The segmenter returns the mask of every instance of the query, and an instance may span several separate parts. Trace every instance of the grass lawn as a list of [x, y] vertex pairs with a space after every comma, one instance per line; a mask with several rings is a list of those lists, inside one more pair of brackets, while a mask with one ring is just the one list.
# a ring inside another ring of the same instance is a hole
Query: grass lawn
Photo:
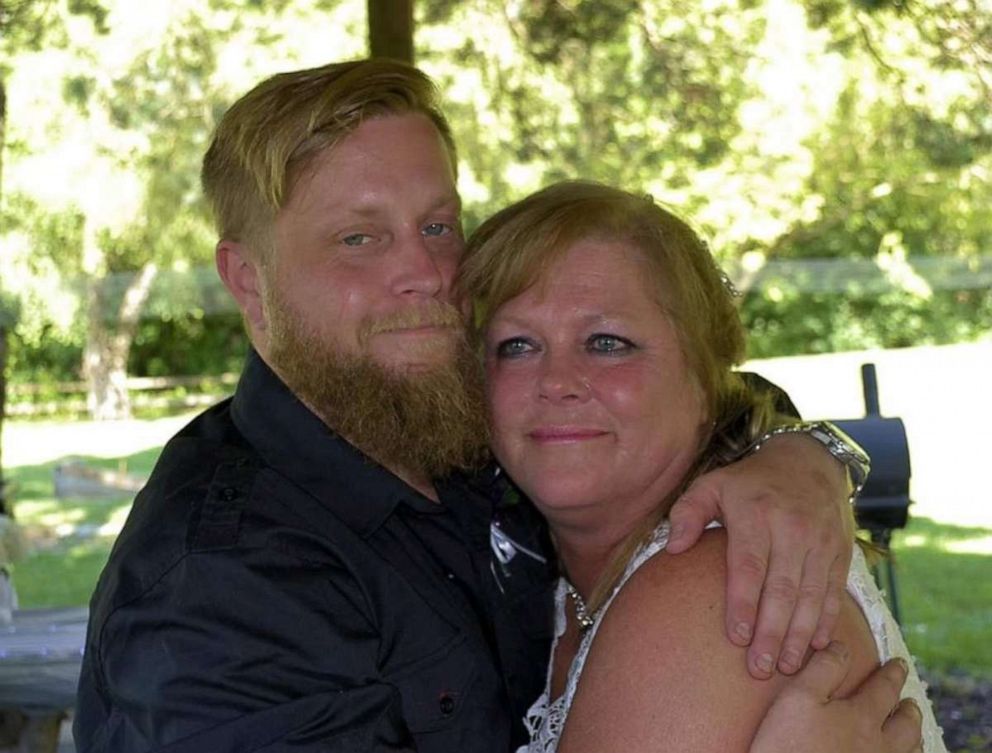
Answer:
[[893, 543], [897, 587], [904, 633], [911, 651], [927, 669], [942, 671], [960, 669], [992, 679], [992, 538], [992, 529], [954, 526], [923, 518], [913, 518], [905, 531], [896, 534]]
[[[63, 424], [7, 421], [3, 439], [5, 471], [13, 485], [16, 515], [30, 542], [31, 552], [15, 567], [15, 583], [23, 606], [85, 605], [131, 503], [129, 498], [93, 500], [54, 498], [53, 468], [67, 457], [80, 457], [91, 463], [142, 475], [149, 474], [163, 442], [189, 419], [185, 416], [154, 420], [99, 424], [82, 422]], [[988, 512], [986, 485], [960, 472], [952, 477], [942, 471], [948, 458], [927, 446], [912, 447], [917, 504], [909, 528], [895, 533], [893, 547], [904, 630], [911, 649], [925, 668], [932, 671], [962, 670], [992, 680], [992, 524]], [[775, 374], [775, 369], [793, 365], [767, 363], [753, 366], [802, 398], [805, 378], [792, 385], [790, 373]], [[820, 390], [807, 388], [811, 395], [799, 405], [807, 416], [857, 415], [855, 411], [810, 407]], [[911, 401], [907, 395], [906, 407], [891, 414], [908, 417], [914, 405], [931, 410], [933, 401]], [[957, 484], [950, 498], [955, 504], [939, 504], [938, 490], [946, 492], [951, 481]], [[940, 426], [940, 439], [949, 439], [952, 430]], [[965, 424], [973, 412], [955, 413]], [[925, 353], [928, 362], [950, 360]], [[899, 368], [899, 374], [914, 374], [913, 368]], [[919, 416], [916, 422], [931, 421], [931, 416]], [[818, 375], [825, 372], [819, 362], [815, 363]], [[976, 475], [983, 465], [972, 464]]]

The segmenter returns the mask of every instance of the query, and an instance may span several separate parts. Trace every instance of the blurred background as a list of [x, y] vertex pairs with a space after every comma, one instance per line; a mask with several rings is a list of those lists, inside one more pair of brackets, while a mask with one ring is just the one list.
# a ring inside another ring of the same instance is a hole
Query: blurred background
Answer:
[[751, 334], [749, 367], [785, 387], [808, 418], [857, 418], [864, 414], [859, 365], [876, 363], [882, 414], [904, 419], [912, 463], [911, 522], [893, 535], [892, 548], [906, 638], [941, 699], [951, 750], [992, 750], [992, 507], [987, 476], [992, 409], [992, 0], [120, 0], [0, 0], [0, 496], [4, 509], [0, 554], [24, 608], [84, 606], [132, 501], [165, 440], [198, 410], [231, 392], [247, 345], [238, 315], [212, 268], [214, 234], [198, 186], [199, 163], [218, 118], [235, 98], [270, 73], [367, 55], [376, 34], [393, 36], [440, 85], [455, 133], [467, 232], [501, 206], [559, 178], [591, 178], [652, 195], [692, 219], [740, 290], [742, 314]]

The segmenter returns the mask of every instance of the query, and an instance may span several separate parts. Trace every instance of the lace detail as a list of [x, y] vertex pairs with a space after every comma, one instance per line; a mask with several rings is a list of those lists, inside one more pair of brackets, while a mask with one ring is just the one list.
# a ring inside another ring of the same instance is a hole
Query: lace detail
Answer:
[[[615, 588], [596, 616], [594, 624], [581, 636], [579, 648], [570, 666], [563, 695], [550, 702], [551, 667], [549, 663], [544, 692], [529, 709], [524, 722], [531, 739], [529, 746], [519, 748], [517, 753], [555, 753], [590, 649], [603, 617], [621, 589], [637, 569], [668, 545], [669, 524], [665, 520], [655, 531], [650, 539], [636, 551]], [[897, 626], [868, 569], [860, 549], [856, 546], [848, 582], [848, 590], [866, 616], [875, 640], [880, 659], [886, 661], [895, 656], [906, 657], [911, 671], [903, 690], [903, 697], [913, 697], [923, 713], [923, 749], [925, 753], [947, 753], [929, 701], [926, 697], [926, 687], [919, 677]], [[552, 657], [566, 628], [566, 584], [561, 578], [555, 594], [555, 634], [552, 646]]]
[[855, 547], [854, 556], [848, 578], [847, 589], [864, 614], [873, 635], [880, 661], [884, 662], [897, 656], [906, 659], [909, 666], [909, 673], [902, 692], [902, 698], [914, 698], [923, 715], [922, 738], [924, 753], [947, 753], [942, 737], [942, 731], [937, 722], [930, 702], [926, 695], [927, 685], [921, 680], [899, 628], [885, 601], [884, 597], [867, 566], [861, 547]]
[[[524, 722], [531, 739], [529, 746], [520, 748], [516, 753], [555, 753], [588, 653], [605, 614], [621, 589], [637, 569], [650, 558], [664, 549], [668, 542], [669, 528], [668, 522], [664, 521], [654, 532], [651, 538], [637, 550], [611, 594], [598, 611], [593, 624], [581, 637], [580, 644], [569, 670], [564, 693], [552, 703], [549, 698], [552, 668], [550, 662], [544, 692], [528, 711]], [[558, 642], [566, 627], [565, 605], [566, 587], [564, 579], [560, 579], [555, 593], [555, 634], [551, 651], [551, 657], [557, 649]]]

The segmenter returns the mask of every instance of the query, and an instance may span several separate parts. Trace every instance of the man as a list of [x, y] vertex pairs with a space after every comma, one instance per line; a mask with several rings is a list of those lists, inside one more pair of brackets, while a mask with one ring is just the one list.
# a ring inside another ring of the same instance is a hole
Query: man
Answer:
[[[390, 61], [364, 61], [275, 76], [238, 101], [224, 117], [204, 161], [203, 180], [219, 226], [217, 269], [243, 312], [253, 347], [234, 398], [205, 412], [171, 440], [135, 505], [93, 597], [75, 727], [79, 751], [438, 751], [506, 751], [521, 742], [523, 712], [539, 691], [547, 658], [553, 573], [547, 537], [528, 504], [516, 500], [493, 471], [475, 471], [486, 452], [479, 372], [467, 345], [453, 282], [462, 247], [453, 142], [430, 82], [418, 70]], [[753, 457], [701, 482], [678, 512], [685, 548], [730, 489], [745, 501], [720, 505], [734, 543], [732, 567], [744, 575], [731, 584], [728, 630], [735, 641], [752, 642], [750, 670], [767, 677], [784, 642], [781, 664], [791, 670], [813, 634], [825, 646], [836, 595], [849, 555], [844, 546], [786, 546], [794, 531], [816, 526], [812, 539], [845, 540], [843, 519], [824, 498], [844, 496], [845, 475], [835, 460], [804, 438], [779, 438]], [[810, 692], [786, 700], [761, 734], [763, 751], [790, 749], [796, 709], [852, 741], [846, 729], [867, 730], [867, 744], [899, 745], [912, 736], [907, 708], [882, 732], [882, 721], [896, 699], [886, 683], [900, 682], [898, 666], [878, 675], [862, 700], [878, 709], [868, 723], [841, 704], [824, 705], [839, 671], [835, 649], [804, 672]], [[819, 519], [773, 490], [809, 467], [812, 481], [800, 492]], [[770, 548], [774, 555], [759, 618], [754, 613]], [[785, 519], [778, 533], [768, 533], [765, 517]]]

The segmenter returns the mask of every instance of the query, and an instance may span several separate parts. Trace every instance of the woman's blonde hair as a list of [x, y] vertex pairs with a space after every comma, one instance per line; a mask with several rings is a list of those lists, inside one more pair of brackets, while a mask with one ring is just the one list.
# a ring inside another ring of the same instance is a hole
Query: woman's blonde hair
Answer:
[[745, 335], [730, 285], [699, 235], [684, 221], [646, 196], [637, 195], [592, 182], [574, 181], [552, 185], [504, 209], [482, 224], [469, 239], [457, 282], [460, 293], [471, 296], [476, 308], [475, 325], [483, 331], [498, 308], [537, 282], [551, 266], [578, 242], [589, 240], [627, 243], [643, 253], [655, 299], [672, 323], [687, 364], [703, 395], [709, 429], [696, 463], [678, 488], [633, 532], [600, 579], [587, 605], [594, 611], [611, 592], [632, 553], [654, 529], [691, 479], [709, 469], [732, 462], [777, 419], [771, 396], [751, 390], [732, 368], [745, 357]]
[[204, 159], [201, 176], [204, 192], [213, 212], [220, 238], [246, 243], [262, 255], [271, 244], [270, 229], [277, 212], [287, 201], [295, 180], [317, 154], [331, 147], [359, 127], [365, 119], [419, 112], [434, 122], [447, 148], [453, 168], [457, 166], [456, 151], [449, 125], [441, 111], [439, 94], [433, 82], [419, 68], [384, 58], [339, 63], [279, 74], [263, 81], [236, 102], [223, 116]]

